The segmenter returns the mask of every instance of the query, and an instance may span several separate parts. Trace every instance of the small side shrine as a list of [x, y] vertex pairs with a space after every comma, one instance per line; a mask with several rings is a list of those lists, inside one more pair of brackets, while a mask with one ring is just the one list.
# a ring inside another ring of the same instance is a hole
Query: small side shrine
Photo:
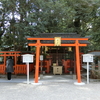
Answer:
[[[6, 61], [9, 56], [11, 56], [13, 58], [14, 62], [14, 67], [13, 65], [14, 68], [14, 72], [12, 73], [16, 75], [19, 74], [27, 74], [27, 68], [26, 64], [22, 62], [22, 56], [20, 55], [27, 54], [27, 52], [15, 51], [0, 51], [0, 74], [6, 74], [5, 70], [6, 66]], [[30, 63], [29, 67], [30, 65], [29, 70], [30, 72], [33, 71], [34, 67], [34, 63]], [[32, 54], [34, 53], [29, 53]]]
[[[64, 73], [66, 73], [70, 72], [70, 70], [75, 73], [76, 73], [77, 77], [77, 82], [80, 83], [81, 83], [81, 71], [80, 73], [81, 67], [81, 60], [82, 60], [81, 58], [80, 47], [87, 46], [89, 44], [88, 39], [88, 38], [81, 37], [79, 34], [73, 33], [42, 33], [37, 36], [35, 37], [28, 37], [27, 40], [29, 40], [28, 46], [35, 46], [36, 48], [36, 58], [34, 59], [36, 59], [35, 63], [36, 61], [35, 74], [35, 83], [38, 83], [39, 70], [40, 64], [40, 55], [45, 55], [44, 58], [45, 59], [49, 61], [48, 64], [48, 65], [53, 67], [54, 72], [53, 72], [54, 74], [58, 72], [57, 70], [58, 70], [62, 69], [62, 65], [64, 69]], [[49, 71], [49, 66], [47, 71], [48, 73]], [[61, 72], [58, 73], [62, 74]]]

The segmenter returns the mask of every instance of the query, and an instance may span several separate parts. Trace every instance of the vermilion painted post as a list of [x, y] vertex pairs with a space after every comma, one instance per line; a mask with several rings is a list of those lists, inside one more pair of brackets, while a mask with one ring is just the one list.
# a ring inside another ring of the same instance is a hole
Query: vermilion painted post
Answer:
[[16, 64], [12, 67], [16, 67], [13, 69], [15, 69], [14, 71], [15, 74], [18, 74], [18, 70], [15, 70], [18, 69], [16, 65], [17, 63], [17, 57], [16, 59], [17, 56], [15, 51], [14, 55], [15, 61], [14, 63]]
[[40, 48], [39, 41], [37, 41], [38, 44], [36, 48], [36, 61], [35, 74], [35, 83], [38, 83], [39, 69], [39, 64], [40, 52]]
[[80, 68], [80, 64], [79, 51], [79, 47], [78, 43], [79, 45], [78, 40], [76, 40], [76, 61], [77, 73], [77, 77], [78, 81], [77, 79], [78, 83], [81, 83], [81, 79]]
[[[6, 53], [4, 53], [4, 70], [6, 66]], [[5, 73], [5, 69], [3, 73], [4, 75]]]

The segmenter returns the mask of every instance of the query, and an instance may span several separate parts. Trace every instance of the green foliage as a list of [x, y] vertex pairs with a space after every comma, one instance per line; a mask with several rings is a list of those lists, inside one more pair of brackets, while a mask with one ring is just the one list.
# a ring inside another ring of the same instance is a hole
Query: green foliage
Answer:
[[88, 48], [90, 49], [94, 47], [92, 46], [96, 46], [95, 50], [96, 49], [99, 49], [98, 43], [100, 40], [99, 35], [100, 29], [99, 31], [100, 21], [100, 16], [96, 16], [97, 10], [100, 6], [100, 0], [3, 0], [1, 1], [2, 5], [3, 16], [1, 21], [2, 23], [1, 30], [2, 28], [2, 34], [0, 31], [0, 37], [2, 37], [1, 43], [2, 42], [3, 42], [1, 46], [4, 51], [6, 49], [3, 47], [10, 47], [10, 49], [15, 50], [22, 50], [24, 49], [27, 42], [25, 37], [27, 36], [31, 36], [33, 37], [40, 33], [57, 33], [64, 32], [69, 33], [76, 32], [82, 36], [91, 36], [90, 42], [91, 40], [91, 44]]

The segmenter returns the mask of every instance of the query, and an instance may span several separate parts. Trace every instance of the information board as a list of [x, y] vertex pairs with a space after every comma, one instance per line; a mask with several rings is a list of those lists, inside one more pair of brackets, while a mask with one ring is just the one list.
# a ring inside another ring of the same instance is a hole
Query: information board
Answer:
[[93, 55], [91, 54], [83, 54], [83, 62], [93, 62]]
[[26, 54], [22, 55], [23, 59], [23, 63], [26, 63], [27, 65], [27, 84], [29, 84], [29, 63], [32, 63], [33, 61], [33, 56], [35, 55], [29, 54]]
[[30, 54], [21, 55], [23, 56], [23, 63], [26, 63], [33, 62], [33, 56], [35, 56]]

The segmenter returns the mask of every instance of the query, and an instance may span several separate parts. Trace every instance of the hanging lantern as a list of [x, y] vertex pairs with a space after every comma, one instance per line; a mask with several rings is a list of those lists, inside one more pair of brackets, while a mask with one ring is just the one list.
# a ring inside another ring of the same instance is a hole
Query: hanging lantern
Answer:
[[45, 51], [48, 51], [48, 47], [46, 45], [45, 47]]
[[72, 51], [72, 47], [68, 47], [68, 51]]

